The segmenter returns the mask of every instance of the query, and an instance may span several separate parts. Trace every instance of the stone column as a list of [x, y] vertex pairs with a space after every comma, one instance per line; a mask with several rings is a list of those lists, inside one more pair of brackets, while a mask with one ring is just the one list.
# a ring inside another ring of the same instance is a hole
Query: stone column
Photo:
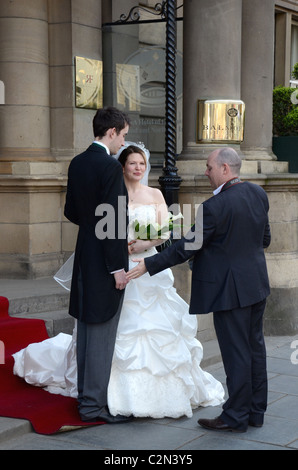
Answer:
[[101, 0], [87, 0], [83, 2], [79, 0], [50, 0], [49, 5], [49, 34], [51, 109], [51, 150], [57, 161], [68, 161], [74, 156], [87, 148], [93, 139], [92, 121], [95, 114], [95, 109], [77, 108], [75, 101], [75, 78], [76, 74], [75, 63], [75, 56], [102, 61], [101, 40], [101, 26], [102, 22], [101, 13]]
[[48, 44], [48, 25], [47, 0], [31, 0], [27, 2], [19, 0], [13, 2], [5, 1], [1, 2], [0, 17], [0, 78], [4, 82], [6, 95], [5, 104], [0, 110], [0, 161], [41, 160], [51, 160], [50, 151], [49, 83]]
[[50, 275], [56, 272], [63, 261], [65, 253], [73, 251], [76, 237], [76, 227], [64, 218], [63, 213], [68, 164], [73, 155], [86, 148], [93, 140], [92, 121], [95, 111], [75, 107], [74, 56], [101, 59], [101, 2], [91, 0], [83, 2], [79, 0], [17, 0], [13, 1], [3, 0], [1, 4], [0, 23], [0, 79], [5, 83], [6, 104], [0, 107], [0, 228], [3, 242], [0, 248], [0, 278], [33, 278]]
[[243, 0], [242, 31], [242, 51], [241, 74], [241, 99], [245, 102], [246, 108], [244, 141], [241, 145], [241, 149], [246, 159], [257, 160], [271, 160], [277, 158], [273, 156], [272, 149], [272, 102], [274, 59], [274, 0]]
[[189, 161], [198, 160], [204, 161], [195, 163], [196, 173], [205, 171], [205, 160], [215, 145], [196, 144], [197, 103], [199, 99], [240, 99], [241, 85], [241, 30], [242, 0], [236, 0], [197, 0], [184, 2], [184, 22], [183, 33], [184, 37], [183, 66], [183, 83], [184, 93], [183, 116], [183, 150], [178, 162], [179, 173], [182, 177], [184, 172], [192, 174], [192, 166]]
[[[240, 99], [241, 85], [241, 34], [242, 0], [186, 0], [183, 7], [183, 140], [182, 151], [177, 160], [178, 175], [183, 179], [179, 192], [179, 202], [183, 210], [183, 204], [190, 204], [194, 214], [196, 205], [213, 195], [207, 178], [203, 176], [206, 169], [206, 160], [209, 153], [220, 145], [196, 143], [197, 131], [197, 105], [199, 99]], [[175, 277], [178, 292], [188, 301], [186, 294], [189, 294], [191, 273], [186, 263], [174, 269]], [[212, 316], [212, 312], [208, 315], [198, 315], [198, 338], [203, 342], [215, 337]]]

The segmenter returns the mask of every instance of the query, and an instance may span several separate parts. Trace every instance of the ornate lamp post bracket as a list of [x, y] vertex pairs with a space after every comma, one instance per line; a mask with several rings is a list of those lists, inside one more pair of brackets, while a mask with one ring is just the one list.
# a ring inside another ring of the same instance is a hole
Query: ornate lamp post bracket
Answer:
[[[118, 24], [131, 23], [138, 22], [136, 23], [142, 22], [140, 19], [140, 15], [139, 10], [140, 10], [144, 11], [153, 15], [160, 16], [162, 20], [166, 18], [167, 2], [166, 0], [162, 1], [164, 2], [158, 3], [154, 6], [154, 9], [150, 9], [143, 6], [139, 6], [139, 5], [132, 7], [128, 14], [129, 15], [122, 14], [120, 15], [120, 19], [115, 23], [113, 24]], [[151, 21], [155, 21], [157, 20], [153, 20]]]

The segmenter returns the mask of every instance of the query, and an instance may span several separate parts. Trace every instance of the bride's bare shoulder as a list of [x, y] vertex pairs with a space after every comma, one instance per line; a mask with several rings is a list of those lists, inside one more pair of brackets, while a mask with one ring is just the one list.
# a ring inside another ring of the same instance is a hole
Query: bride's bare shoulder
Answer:
[[150, 199], [157, 203], [162, 203], [164, 200], [161, 190], [160, 190], [157, 188], [146, 186], [144, 186], [144, 190], [148, 197]]

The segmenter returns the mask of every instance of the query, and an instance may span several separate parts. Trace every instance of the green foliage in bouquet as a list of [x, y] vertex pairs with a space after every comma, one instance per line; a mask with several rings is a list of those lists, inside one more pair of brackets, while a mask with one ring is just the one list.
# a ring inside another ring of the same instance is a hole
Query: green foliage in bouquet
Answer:
[[183, 217], [181, 213], [175, 216], [173, 214], [169, 213], [167, 218], [162, 225], [157, 223], [141, 224], [136, 220], [134, 224], [135, 239], [149, 240], [158, 239], [167, 239], [175, 226], [174, 221], [179, 219]]

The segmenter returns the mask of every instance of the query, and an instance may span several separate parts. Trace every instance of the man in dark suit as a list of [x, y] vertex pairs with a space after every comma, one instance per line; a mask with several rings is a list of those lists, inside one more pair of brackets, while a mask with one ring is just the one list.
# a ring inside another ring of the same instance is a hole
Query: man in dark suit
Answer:
[[[93, 120], [94, 141], [87, 150], [74, 158], [69, 165], [65, 212], [65, 216], [72, 222], [79, 226], [74, 262], [70, 299], [69, 312], [77, 320], [78, 399], [80, 416], [83, 421], [102, 421], [113, 423], [127, 421], [126, 417], [110, 415], [107, 405], [107, 392], [117, 329], [124, 293], [124, 289], [127, 283], [126, 274], [128, 267], [128, 252], [126, 235], [127, 223], [127, 192], [123, 178], [123, 171], [119, 162], [109, 154], [116, 154], [125, 143], [125, 137], [129, 129], [129, 117], [115, 108], [110, 107], [98, 110]], [[123, 213], [126, 220], [119, 226]], [[106, 231], [102, 230], [105, 225], [109, 225]], [[110, 219], [106, 218], [109, 211]]]
[[223, 148], [214, 151], [208, 156], [206, 173], [208, 177], [215, 195], [202, 204], [203, 211], [198, 211], [195, 225], [186, 236], [158, 255], [141, 260], [137, 266], [128, 273], [129, 280], [138, 277], [147, 271], [152, 275], [193, 257], [192, 284], [190, 306], [190, 314], [205, 314], [213, 311], [215, 328], [226, 373], [229, 397], [220, 416], [214, 419], [202, 419], [198, 421], [201, 426], [213, 430], [245, 432], [248, 425], [262, 426], [267, 403], [267, 388], [266, 355], [262, 323], [266, 300], [270, 292], [264, 249], [269, 246], [271, 237], [268, 216], [269, 205], [266, 193], [260, 186], [247, 182], [241, 182], [239, 178], [241, 159], [233, 148]]

